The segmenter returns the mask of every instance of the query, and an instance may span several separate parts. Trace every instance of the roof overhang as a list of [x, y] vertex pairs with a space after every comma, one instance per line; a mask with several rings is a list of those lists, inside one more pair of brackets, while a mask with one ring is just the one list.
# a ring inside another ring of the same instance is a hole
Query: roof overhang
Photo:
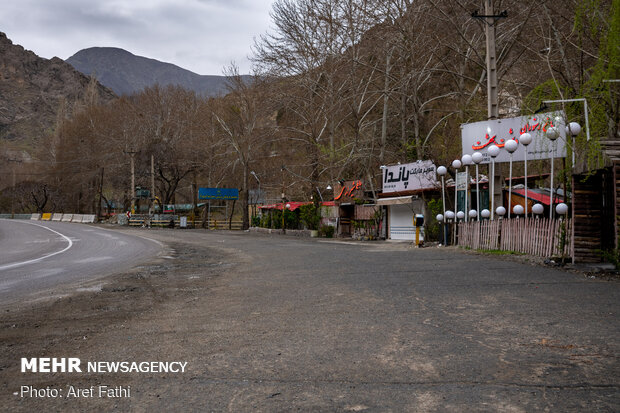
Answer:
[[402, 196], [400, 197], [394, 197], [378, 199], [375, 204], [379, 206], [390, 205], [399, 205], [408, 204], [412, 203], [414, 196]]

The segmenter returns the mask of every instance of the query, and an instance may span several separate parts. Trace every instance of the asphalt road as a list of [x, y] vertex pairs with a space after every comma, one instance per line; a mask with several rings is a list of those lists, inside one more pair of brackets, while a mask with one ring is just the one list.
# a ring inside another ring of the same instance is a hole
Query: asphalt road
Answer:
[[[620, 285], [617, 279], [602, 279], [497, 257], [483, 256], [442, 248], [413, 249], [409, 245], [380, 242], [353, 243], [253, 234], [197, 231], [125, 229], [123, 233], [144, 235], [167, 244], [170, 256], [139, 273], [112, 277], [100, 291], [60, 300], [47, 307], [0, 317], [5, 328], [0, 363], [3, 368], [2, 394], [8, 410], [118, 411], [337, 412], [570, 412], [620, 412], [620, 331], [619, 327]], [[90, 361], [187, 361], [185, 373], [71, 374], [20, 374], [18, 357], [41, 355], [78, 357]], [[131, 397], [53, 399], [14, 396], [22, 384], [65, 389], [71, 384], [85, 388], [101, 384], [131, 387]]]
[[17, 220], [0, 220], [0, 304], [36, 295], [50, 288], [65, 284], [91, 280], [97, 277], [115, 273], [134, 266], [161, 251], [161, 245], [151, 240], [101, 229], [94, 226], [56, 222], [36, 222]]

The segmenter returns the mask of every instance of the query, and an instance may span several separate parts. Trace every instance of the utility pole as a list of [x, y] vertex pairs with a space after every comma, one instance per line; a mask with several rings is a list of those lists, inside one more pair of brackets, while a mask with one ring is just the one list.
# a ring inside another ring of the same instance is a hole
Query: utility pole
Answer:
[[[486, 53], [487, 75], [488, 105], [488, 115], [489, 119], [497, 119], [499, 116], [498, 106], [497, 73], [496, 48], [496, 37], [495, 22], [493, 17], [488, 17], [484, 20], [487, 23], [485, 28], [486, 40]], [[493, 9], [492, 0], [486, 0], [485, 5], [485, 15], [489, 16], [493, 14]]]
[[138, 151], [125, 151], [125, 153], [130, 155], [131, 180], [130, 196], [131, 202], [130, 212], [133, 214], [134, 213], [135, 205], [135, 172], [134, 157], [137, 152]]
[[502, 18], [506, 18], [508, 14], [506, 10], [497, 15], [493, 14], [493, 0], [485, 0], [485, 15], [479, 15], [477, 10], [471, 14], [473, 18], [481, 19], [485, 24], [486, 46], [487, 83], [488, 103], [488, 119], [496, 119], [499, 117], [498, 98], [497, 64], [496, 51], [496, 30], [495, 25], [498, 20]]
[[150, 209], [152, 214], [154, 214], [155, 198], [155, 181], [154, 174], [155, 176], [154, 163], [154, 156], [152, 153], [151, 158], [151, 207]]
[[[499, 114], [498, 91], [497, 68], [496, 43], [496, 23], [500, 18], [505, 18], [509, 15], [506, 10], [497, 15], [494, 13], [493, 0], [485, 0], [485, 15], [479, 15], [478, 11], [472, 12], [472, 17], [482, 20], [485, 24], [486, 46], [487, 82], [488, 106], [488, 119], [499, 119]], [[497, 194], [489, 194], [494, 200], [493, 204], [500, 205], [501, 201], [501, 188], [502, 174], [500, 173], [492, 177], [494, 181], [493, 188], [500, 188], [500, 199], [495, 200]], [[490, 212], [494, 215], [494, 210]]]

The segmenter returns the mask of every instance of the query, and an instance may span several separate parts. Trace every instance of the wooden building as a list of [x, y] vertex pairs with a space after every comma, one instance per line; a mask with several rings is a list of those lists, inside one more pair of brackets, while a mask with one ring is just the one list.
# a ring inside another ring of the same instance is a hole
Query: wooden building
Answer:
[[583, 167], [581, 172], [573, 174], [572, 180], [573, 196], [573, 203], [572, 214], [574, 224], [573, 237], [573, 263], [579, 264], [588, 263], [599, 263], [603, 261], [603, 251], [618, 253], [618, 221], [620, 214], [620, 140], [601, 141], [605, 156], [605, 167], [594, 171], [585, 171]]

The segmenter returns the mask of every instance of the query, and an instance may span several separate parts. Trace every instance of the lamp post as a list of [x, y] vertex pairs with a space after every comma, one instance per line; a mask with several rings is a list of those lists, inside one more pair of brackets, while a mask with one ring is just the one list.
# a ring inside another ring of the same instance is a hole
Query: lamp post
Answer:
[[564, 260], [564, 254], [566, 243], [565, 230], [565, 226], [564, 215], [568, 212], [568, 208], [567, 204], [563, 203], [559, 203], [556, 207], [556, 212], [560, 217], [560, 225], [562, 230], [560, 231], [559, 248], [560, 248], [562, 261]]
[[574, 168], [575, 162], [575, 139], [577, 135], [581, 132], [581, 127], [579, 123], [575, 122], [570, 122], [566, 127], [566, 133], [567, 135], [571, 135], [572, 139], [572, 164]]
[[456, 159], [452, 162], [452, 166], [455, 170], [455, 196], [454, 209], [457, 214], [458, 214], [458, 170], [462, 165], [462, 164], [461, 160], [457, 159]]
[[[562, 103], [579, 102], [583, 102], [584, 108], [584, 112], [585, 122], [587, 141], [591, 140], [590, 139], [589, 122], [588, 107], [587, 100], [584, 98], [576, 98], [578, 99], [573, 99], [551, 100], [547, 100], [542, 102], [543, 104], [552, 103]], [[574, 143], [573, 139], [573, 167], [575, 163]]]
[[[466, 154], [462, 156], [461, 161], [464, 166], [465, 164], [466, 176], [465, 201], [465, 204], [463, 210], [467, 212], [468, 206], [468, 201], [469, 179], [469, 165], [473, 164], [472, 156], [468, 154]], [[468, 222], [468, 216], [466, 213], [465, 217], [465, 221]]]
[[[446, 216], [445, 195], [445, 182], [444, 178], [447, 172], [447, 168], [443, 166], [439, 166], [436, 171], [437, 174], [441, 177], [442, 191], [442, 201], [443, 213], [444, 217]], [[448, 244], [447, 243], [446, 225], [444, 221], [443, 229], [444, 239], [444, 245]]]
[[532, 141], [532, 137], [530, 133], [525, 133], [520, 135], [519, 142], [525, 147], [524, 160], [524, 175], [525, 183], [524, 187], [525, 191], [524, 210], [525, 216], [527, 219], [528, 211], [528, 185], [527, 181], [528, 177], [527, 168], [527, 147]]
[[553, 217], [554, 201], [554, 188], [553, 184], [554, 172], [554, 160], [556, 152], [556, 141], [560, 134], [556, 127], [552, 127], [547, 130], [546, 134], [547, 138], [551, 140], [552, 144], [551, 168], [550, 179], [550, 219], [554, 218]]
[[[495, 145], [490, 145], [487, 152], [491, 158], [491, 171], [490, 175], [491, 179], [490, 194], [490, 211], [494, 211], [494, 199], [495, 191], [494, 193], [495, 163], [495, 158], [499, 155], [500, 151], [499, 147]], [[491, 214], [490, 219], [493, 220], [494, 218], [494, 214]]]
[[477, 219], [479, 222], [480, 218], [480, 202], [479, 181], [479, 165], [483, 158], [483, 157], [482, 153], [478, 152], [476, 152], [472, 155], [472, 159], [476, 166], [476, 181], [477, 203], [476, 209], [477, 213]]
[[261, 183], [255, 171], [251, 171], [250, 174], [254, 176], [258, 183], [258, 193], [256, 199], [254, 203], [254, 207], [253, 212], [254, 212], [254, 216], [256, 216], [256, 203], [257, 205], [260, 198], [261, 190], [260, 191]]
[[517, 150], [518, 146], [518, 142], [513, 139], [506, 141], [505, 146], [506, 150], [510, 153], [509, 168], [509, 189], [508, 212], [508, 218], [512, 217], [511, 216], [511, 211], [512, 207], [511, 203], [512, 185], [512, 169], [513, 153]]

